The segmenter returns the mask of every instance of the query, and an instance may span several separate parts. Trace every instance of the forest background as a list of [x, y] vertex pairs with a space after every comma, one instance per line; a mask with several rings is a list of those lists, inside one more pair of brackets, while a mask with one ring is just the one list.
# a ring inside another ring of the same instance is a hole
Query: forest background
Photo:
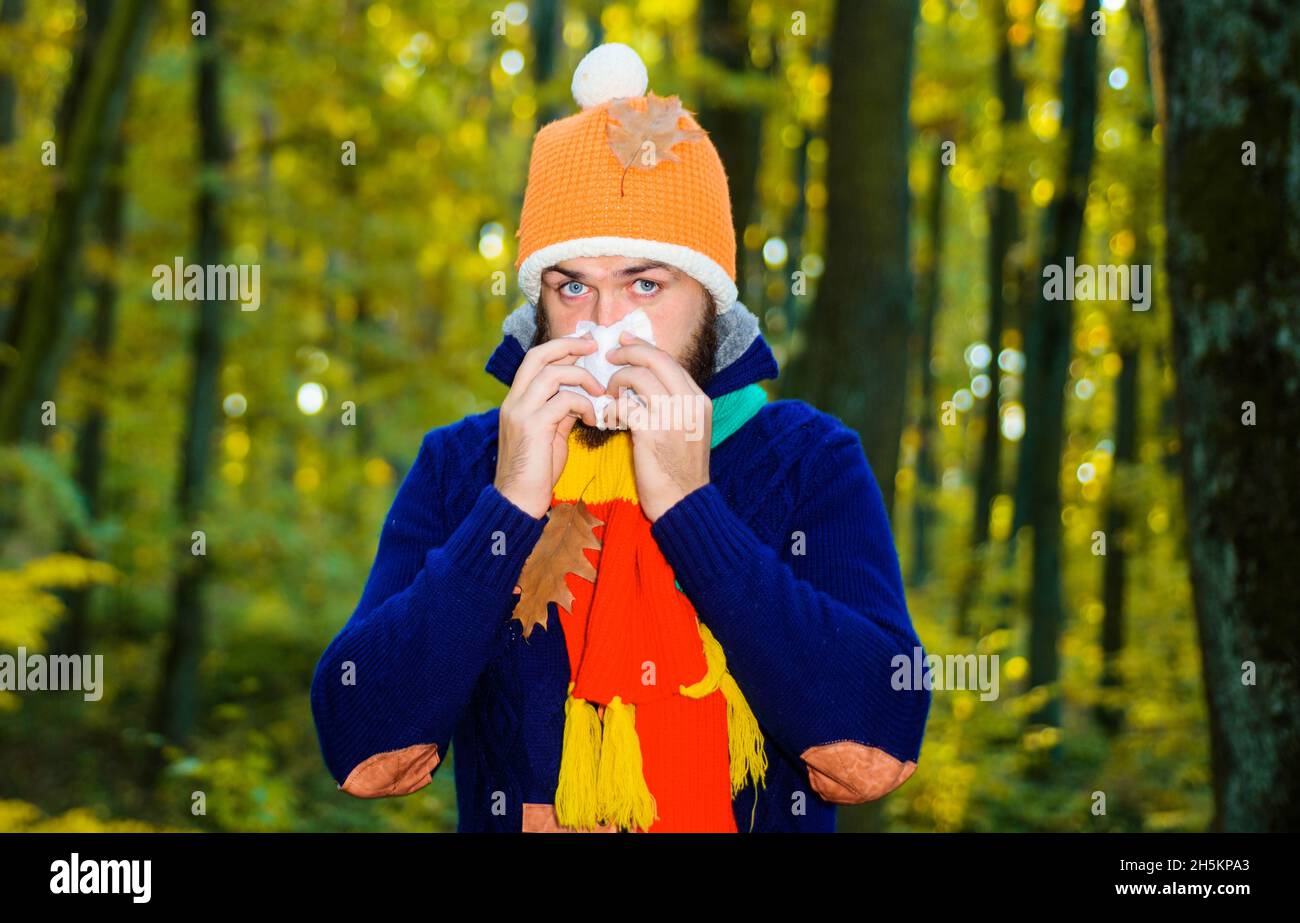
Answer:
[[[574, 111], [568, 80], [585, 51], [608, 40], [636, 48], [659, 95], [678, 94], [715, 140], [729, 175], [738, 240], [738, 284], [783, 369], [770, 394], [805, 399], [857, 429], [890, 509], [914, 624], [931, 655], [997, 655], [999, 696], [937, 688], [916, 776], [884, 801], [841, 811], [840, 828], [930, 831], [1300, 829], [1300, 567], [1300, 499], [1293, 478], [1300, 445], [1300, 22], [1284, 0], [728, 0], [187, 3], [174, 0], [0, 0], [0, 654], [85, 652], [104, 656], [104, 694], [0, 691], [0, 830], [454, 830], [452, 771], [409, 798], [365, 801], [341, 795], [322, 764], [306, 695], [317, 657], [357, 604], [387, 508], [426, 431], [499, 404], [505, 389], [482, 370], [520, 296], [511, 266], [530, 143], [540, 125]], [[262, 303], [156, 301], [154, 266], [185, 263], [258, 265]], [[1130, 267], [1147, 295], [1083, 291], [1054, 299], [1047, 277], [1077, 264]]]

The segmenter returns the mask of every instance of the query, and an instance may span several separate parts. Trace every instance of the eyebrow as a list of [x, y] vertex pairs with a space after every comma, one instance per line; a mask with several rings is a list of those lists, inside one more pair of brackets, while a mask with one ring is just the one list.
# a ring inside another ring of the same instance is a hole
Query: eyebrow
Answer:
[[[639, 274], [648, 270], [659, 269], [667, 271], [675, 278], [680, 277], [680, 271], [674, 267], [662, 262], [652, 260], [639, 263], [617, 270], [614, 275], [620, 277], [626, 277]], [[576, 271], [562, 268], [557, 265], [552, 265], [542, 270], [542, 275], [548, 272], [557, 272], [571, 279], [584, 283], [588, 281], [588, 277], [584, 274]]]

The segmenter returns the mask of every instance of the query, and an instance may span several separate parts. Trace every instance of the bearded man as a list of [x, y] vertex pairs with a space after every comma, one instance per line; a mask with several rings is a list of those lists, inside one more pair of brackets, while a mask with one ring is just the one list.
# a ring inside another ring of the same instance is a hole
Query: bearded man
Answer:
[[534, 140], [515, 265], [527, 302], [510, 314], [486, 370], [509, 387], [500, 407], [428, 432], [384, 522], [375, 561], [359, 605], [318, 663], [310, 697], [325, 762], [343, 792], [362, 798], [402, 796], [423, 788], [452, 751], [460, 832], [706, 832], [834, 830], [836, 806], [879, 799], [906, 782], [916, 767], [930, 702], [929, 689], [913, 687], [913, 662], [925, 656], [910, 622], [886, 511], [856, 432], [800, 400], [770, 400], [760, 382], [778, 377], [777, 365], [752, 313], [736, 298], [734, 233], [725, 171], [709, 138], [675, 97], [648, 95], [645, 67], [630, 47], [607, 43], [583, 58], [572, 85], [582, 111], [544, 126]]

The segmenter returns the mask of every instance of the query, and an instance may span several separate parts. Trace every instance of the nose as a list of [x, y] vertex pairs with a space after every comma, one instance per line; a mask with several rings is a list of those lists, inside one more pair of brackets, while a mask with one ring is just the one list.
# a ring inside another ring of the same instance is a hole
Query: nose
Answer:
[[601, 326], [610, 326], [618, 322], [636, 308], [620, 291], [602, 288], [597, 290], [597, 296], [593, 310], [592, 321]]

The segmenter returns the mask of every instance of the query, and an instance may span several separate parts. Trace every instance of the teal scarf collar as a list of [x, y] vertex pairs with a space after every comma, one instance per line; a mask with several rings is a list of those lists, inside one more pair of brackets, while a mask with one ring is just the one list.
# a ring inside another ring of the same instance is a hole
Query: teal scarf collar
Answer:
[[747, 422], [764, 406], [768, 399], [767, 393], [759, 383], [752, 383], [746, 386], [718, 397], [713, 401], [711, 449], [715, 448]]

